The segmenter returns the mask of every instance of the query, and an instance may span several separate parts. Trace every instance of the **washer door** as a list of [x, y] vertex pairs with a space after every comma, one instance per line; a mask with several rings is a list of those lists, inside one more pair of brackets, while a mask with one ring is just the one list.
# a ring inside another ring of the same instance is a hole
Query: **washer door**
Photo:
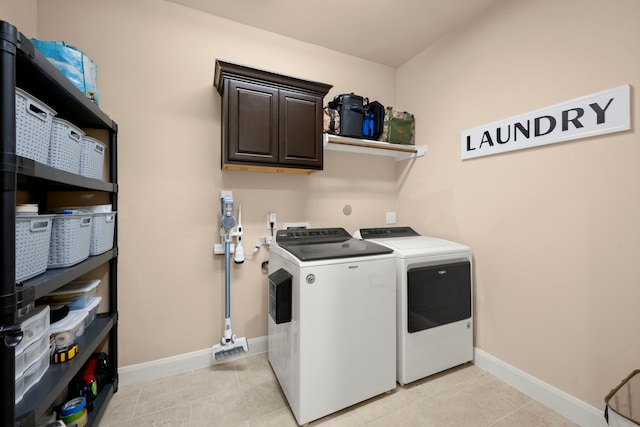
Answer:
[[471, 284], [470, 261], [409, 269], [407, 275], [408, 332], [412, 333], [466, 319], [471, 318]]

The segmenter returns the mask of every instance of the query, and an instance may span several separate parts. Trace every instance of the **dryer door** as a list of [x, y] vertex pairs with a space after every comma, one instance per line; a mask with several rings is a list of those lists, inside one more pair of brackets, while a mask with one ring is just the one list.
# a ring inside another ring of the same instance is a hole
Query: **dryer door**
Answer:
[[407, 273], [407, 292], [408, 332], [412, 333], [470, 318], [472, 313], [471, 303], [471, 282], [470, 261], [435, 266], [410, 268]]

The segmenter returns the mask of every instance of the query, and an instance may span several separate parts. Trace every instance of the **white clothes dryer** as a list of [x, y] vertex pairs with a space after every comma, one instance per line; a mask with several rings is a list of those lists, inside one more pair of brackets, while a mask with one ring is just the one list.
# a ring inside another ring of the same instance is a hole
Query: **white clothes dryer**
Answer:
[[372, 241], [393, 249], [396, 259], [397, 305], [397, 343], [396, 376], [397, 382], [403, 385], [473, 360], [473, 319], [472, 252], [468, 246], [437, 238], [420, 235], [410, 227], [384, 227], [380, 228], [362, 228], [355, 233], [356, 237]]
[[270, 248], [269, 261], [269, 273], [268, 358], [297, 422], [302, 425], [395, 388], [396, 384], [395, 372], [396, 310], [395, 260], [391, 249], [373, 242], [356, 239], [342, 228], [279, 230]]

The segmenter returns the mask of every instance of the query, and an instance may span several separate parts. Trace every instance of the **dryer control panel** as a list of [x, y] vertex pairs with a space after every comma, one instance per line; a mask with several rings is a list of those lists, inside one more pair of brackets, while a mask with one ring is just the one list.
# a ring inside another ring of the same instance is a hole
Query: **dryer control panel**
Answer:
[[359, 230], [361, 238], [364, 239], [389, 238], [394, 237], [408, 237], [419, 236], [421, 235], [410, 227], [406, 226], [401, 227], [391, 227], [369, 228], [364, 228]]

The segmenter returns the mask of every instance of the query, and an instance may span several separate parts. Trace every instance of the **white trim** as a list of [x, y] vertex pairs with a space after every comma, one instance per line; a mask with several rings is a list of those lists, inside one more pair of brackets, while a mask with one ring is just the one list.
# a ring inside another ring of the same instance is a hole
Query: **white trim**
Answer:
[[[488, 372], [583, 427], [608, 427], [603, 414], [604, 408], [600, 410], [542, 381], [478, 348], [474, 348], [474, 362], [476, 366]], [[142, 363], [126, 366], [119, 369], [119, 385], [127, 385], [152, 380], [210, 366], [219, 363], [214, 360], [211, 348]], [[239, 357], [247, 357], [268, 351], [268, 336], [249, 339], [249, 352]], [[238, 360], [235, 358], [223, 360]]]
[[[205, 349], [132, 365], [122, 367], [118, 369], [119, 381], [119, 385], [128, 385], [143, 382], [207, 367], [216, 364], [231, 360], [237, 360], [237, 357], [216, 361], [213, 357], [212, 348]], [[268, 342], [267, 335], [263, 337], [253, 338], [248, 340], [249, 348], [249, 352], [239, 357], [246, 357], [266, 352], [268, 348]]]
[[500, 379], [583, 427], [607, 427], [604, 417], [604, 408], [600, 410], [542, 381], [476, 347], [473, 355], [475, 365]]

